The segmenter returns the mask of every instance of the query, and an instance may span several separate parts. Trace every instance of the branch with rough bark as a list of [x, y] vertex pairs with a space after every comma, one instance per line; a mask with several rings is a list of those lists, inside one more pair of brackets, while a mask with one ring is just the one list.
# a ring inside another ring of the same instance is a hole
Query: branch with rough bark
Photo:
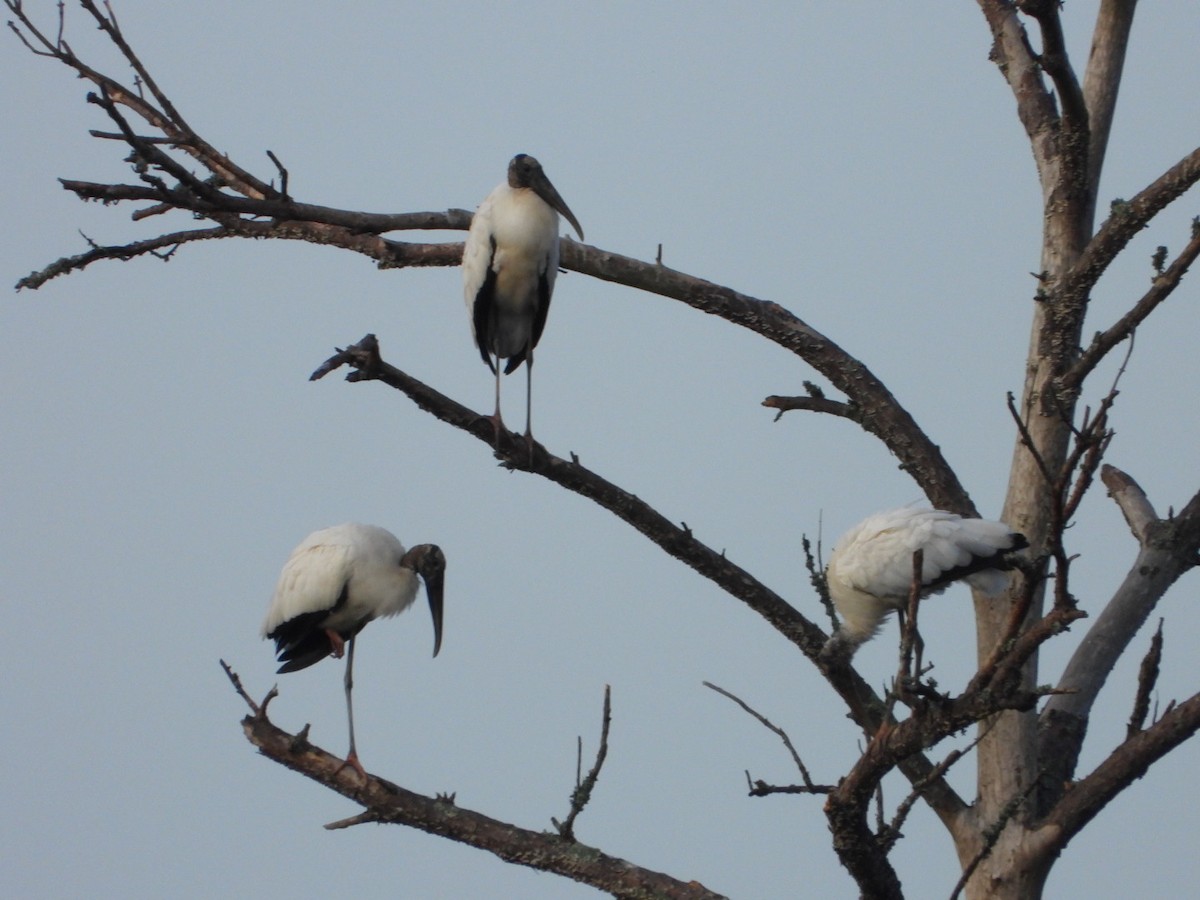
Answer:
[[1168, 711], [1152, 726], [1129, 737], [1089, 774], [1072, 786], [1039, 825], [1039, 831], [1049, 839], [1043, 853], [1051, 860], [1112, 800], [1137, 779], [1141, 778], [1152, 765], [1200, 730], [1200, 694], [1196, 694]]
[[1029, 49], [1029, 53], [1052, 79], [1062, 107], [1062, 123], [1065, 130], [1086, 132], [1088, 125], [1088, 114], [1083, 93], [1069, 60], [1061, 21], [1059, 0], [1019, 0], [1016, 7], [1038, 22], [1042, 40], [1042, 49], [1039, 55]]
[[1196, 148], [1129, 200], [1117, 200], [1111, 205], [1109, 218], [1100, 225], [1069, 273], [1066, 289], [1075, 294], [1086, 294], [1097, 282], [1106, 269], [1132, 238], [1145, 228], [1156, 215], [1193, 187], [1200, 178], [1200, 148]]
[[365, 781], [341, 759], [308, 742], [306, 734], [292, 735], [275, 726], [266, 716], [271, 694], [259, 705], [250, 700], [233, 671], [221, 663], [239, 693], [252, 709], [241, 723], [247, 739], [267, 757], [346, 797], [363, 808], [360, 814], [327, 826], [340, 828], [362, 823], [401, 824], [485, 850], [505, 861], [564, 876], [628, 900], [650, 900], [654, 898], [677, 898], [681, 900], [721, 900], [722, 896], [693, 881], [686, 883], [579, 843], [573, 836], [527, 829], [460, 807], [453, 796], [425, 797], [369, 773]]
[[828, 636], [782, 598], [720, 552], [699, 541], [685, 525], [673, 523], [640, 498], [607, 481], [581, 464], [573, 452], [568, 460], [554, 455], [538, 442], [527, 443], [523, 436], [495, 426], [491, 419], [460, 404], [382, 360], [373, 334], [338, 352], [312, 373], [315, 380], [346, 364], [354, 369], [346, 378], [352, 382], [376, 380], [405, 393], [419, 408], [483, 441], [507, 467], [534, 473], [588, 498], [627, 522], [673, 557], [680, 560], [746, 604], [813, 659]]
[[1094, 221], [1096, 198], [1119, 91], [1137, 0], [1102, 0], [1094, 28], [1091, 48], [1086, 66], [1083, 87], [1083, 96], [1088, 115], [1090, 137], [1087, 190], [1091, 205], [1085, 216], [1088, 221]]
[[1047, 775], [1042, 810], [1047, 811], [1064, 796], [1066, 786], [1073, 778], [1093, 705], [1121, 655], [1175, 580], [1200, 562], [1200, 492], [1195, 494], [1179, 514], [1165, 520], [1158, 517], [1144, 492], [1130, 476], [1108, 464], [1101, 470], [1101, 478], [1123, 513], [1140, 548], [1124, 580], [1096, 618], [1074, 652], [1057, 684], [1059, 692], [1048, 701], [1039, 718], [1039, 758]]
[[1058, 120], [1058, 113], [1051, 93], [1042, 80], [1042, 68], [1036, 59], [1024, 27], [1019, 18], [1016, 7], [1007, 0], [977, 0], [992, 32], [993, 42], [990, 55], [1009, 85], [1017, 102], [1017, 114], [1031, 142], [1036, 146], [1051, 137]]
[[1084, 380], [1112, 349], [1127, 339], [1131, 339], [1138, 326], [1165, 300], [1172, 294], [1182, 281], [1183, 277], [1200, 255], [1200, 220], [1194, 222], [1190, 241], [1174, 260], [1156, 276], [1150, 289], [1135, 303], [1131, 309], [1106, 330], [1096, 333], [1091, 343], [1071, 368], [1059, 381], [1061, 388], [1070, 392], [1078, 391]]

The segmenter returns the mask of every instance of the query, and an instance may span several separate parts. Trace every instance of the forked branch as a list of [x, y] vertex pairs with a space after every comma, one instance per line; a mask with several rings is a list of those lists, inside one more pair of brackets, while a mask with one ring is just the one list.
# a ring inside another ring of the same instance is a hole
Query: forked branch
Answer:
[[[246, 738], [268, 758], [300, 773], [364, 807], [363, 813], [335, 824], [340, 827], [363, 822], [405, 825], [481, 849], [509, 862], [564, 876], [627, 900], [648, 900], [652, 898], [677, 898], [681, 900], [721, 900], [721, 896], [694, 881], [684, 882], [545, 831], [531, 831], [461, 807], [448, 797], [437, 798], [420, 795], [371, 774], [365, 781], [339, 758], [310, 743], [305, 734], [291, 735], [268, 720], [264, 705], [241, 720]], [[228, 666], [224, 667], [245, 700], [250, 702]]]
[[1108, 328], [1096, 334], [1091, 343], [1071, 368], [1059, 381], [1064, 390], [1072, 392], [1079, 390], [1088, 374], [1121, 342], [1131, 338], [1138, 326], [1165, 300], [1174, 292], [1191, 266], [1200, 255], [1200, 219], [1193, 222], [1191, 240], [1169, 266], [1155, 277], [1151, 287], [1124, 315]]
[[752, 781], [747, 771], [750, 796], [765, 796], [775, 793], [793, 793], [828, 794], [833, 788], [829, 785], [814, 784], [808, 770], [786, 732], [752, 707], [738, 696], [708, 681], [703, 681], [703, 685], [708, 688], [732, 701], [766, 728], [782, 740], [802, 778], [802, 785], [772, 786], [760, 780]]
[[608, 739], [611, 722], [611, 687], [606, 684], [605, 689], [600, 740], [595, 760], [586, 777], [580, 777], [577, 763], [577, 773], [576, 784], [571, 796], [569, 813], [562, 823], [552, 818], [552, 823], [565, 841], [576, 842], [574, 831], [574, 822], [589, 801], [608, 752]]

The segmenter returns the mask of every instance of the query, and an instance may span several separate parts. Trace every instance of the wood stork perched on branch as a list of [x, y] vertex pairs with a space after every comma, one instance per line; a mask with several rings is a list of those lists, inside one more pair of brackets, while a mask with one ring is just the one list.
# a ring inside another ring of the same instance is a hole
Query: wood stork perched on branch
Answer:
[[965, 579], [971, 586], [989, 595], [999, 594], [1007, 585], [1006, 569], [1012, 569], [1011, 554], [1028, 546], [1026, 538], [1000, 522], [961, 517], [948, 511], [907, 507], [876, 513], [849, 529], [835, 544], [826, 572], [829, 594], [842, 622], [823, 652], [828, 655], [852, 655], [859, 645], [873, 637], [891, 610], [905, 611], [913, 580], [913, 555], [918, 549], [924, 551], [921, 577], [922, 597], [941, 592], [953, 581]]
[[535, 158], [520, 153], [510, 162], [506, 181], [497, 186], [481, 204], [472, 219], [463, 254], [464, 293], [475, 341], [483, 359], [496, 376], [494, 424], [498, 443], [502, 422], [500, 410], [500, 359], [508, 359], [502, 374], [510, 374], [524, 362], [527, 368], [527, 416], [525, 436], [532, 449], [530, 404], [533, 351], [544, 329], [559, 264], [559, 213], [569, 221], [582, 240], [584, 231]]
[[407, 550], [393, 534], [378, 526], [349, 523], [312, 532], [295, 548], [283, 568], [261, 630], [263, 637], [274, 640], [281, 673], [296, 671], [312, 665], [329, 656], [340, 658], [348, 642], [344, 680], [350, 743], [346, 763], [367, 778], [356, 753], [352, 705], [352, 668], [356, 635], [373, 619], [394, 616], [408, 608], [416, 598], [418, 574], [424, 581], [434, 628], [434, 657], [441, 647], [445, 558], [440, 548], [428, 543]]

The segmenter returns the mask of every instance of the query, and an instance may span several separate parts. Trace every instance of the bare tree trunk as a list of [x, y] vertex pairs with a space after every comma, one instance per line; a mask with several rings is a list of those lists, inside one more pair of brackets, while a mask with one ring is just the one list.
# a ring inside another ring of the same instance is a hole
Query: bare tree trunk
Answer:
[[[1012, 86], [1034, 154], [1043, 193], [1043, 243], [1024, 384], [1019, 409], [1025, 428], [1015, 444], [1002, 520], [1028, 537], [1034, 555], [1051, 555], [1063, 534], [1062, 508], [1071, 473], [1066, 470], [1079, 391], [1063, 389], [1063, 379], [1077, 359], [1088, 297], [1072, 277], [1092, 234], [1097, 190], [1136, 0], [1106, 0], [1098, 16], [1085, 85], [1081, 89], [1067, 59], [1056, 3], [1017, 4], [1040, 25], [1041, 53], [1036, 57], [1013, 8], [980, 0], [996, 38], [993, 55]], [[978, 750], [977, 826], [987, 830], [1008, 819], [990, 854], [980, 862], [967, 887], [968, 897], [995, 900], [1040, 897], [1051, 864], [1044, 854], [1030, 853], [1031, 827], [1039, 809], [1036, 797], [1039, 761], [1036, 712], [1002, 712], [995, 723], [984, 723]], [[977, 651], [981, 664], [993, 653], [1018, 596], [1015, 591], [1005, 603], [976, 599]], [[1025, 622], [1040, 619], [1045, 605], [1046, 581], [1037, 583]], [[1036, 685], [1038, 656], [1031, 655], [1022, 674], [1026, 688]], [[1042, 82], [1042, 71], [1051, 76], [1060, 106]], [[1059, 569], [1065, 568], [1065, 554], [1058, 554]]]

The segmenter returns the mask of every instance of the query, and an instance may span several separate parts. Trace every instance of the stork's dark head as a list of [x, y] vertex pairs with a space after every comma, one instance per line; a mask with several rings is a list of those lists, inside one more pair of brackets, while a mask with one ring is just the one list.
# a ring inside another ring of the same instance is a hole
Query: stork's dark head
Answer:
[[438, 655], [442, 639], [444, 574], [446, 562], [443, 552], [436, 544], [422, 544], [412, 548], [403, 557], [401, 564], [417, 573], [424, 581], [434, 628], [435, 643], [433, 655]]
[[510, 163], [508, 171], [508, 185], [515, 189], [528, 189], [533, 191], [551, 207], [567, 219], [582, 240], [584, 239], [583, 231], [576, 218], [545, 174], [539, 162], [531, 156], [522, 153], [515, 156]]

